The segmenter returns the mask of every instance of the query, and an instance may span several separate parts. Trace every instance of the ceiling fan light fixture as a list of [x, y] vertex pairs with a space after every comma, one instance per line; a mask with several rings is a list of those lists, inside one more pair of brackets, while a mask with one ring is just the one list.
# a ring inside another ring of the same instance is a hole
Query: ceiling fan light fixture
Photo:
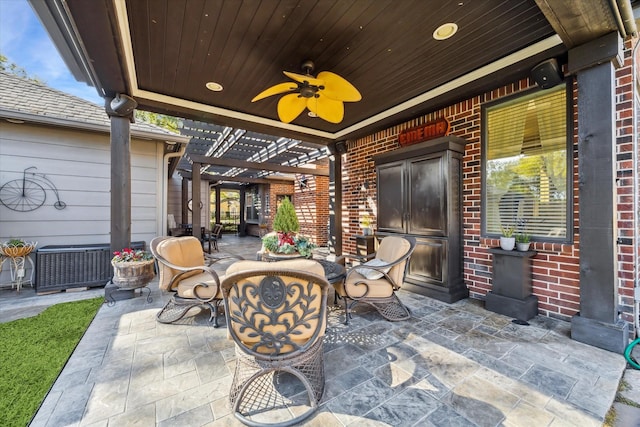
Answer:
[[211, 81], [212, 82], [207, 82], [205, 86], [208, 89], [215, 92], [219, 92], [223, 90], [223, 86], [219, 83]]
[[340, 123], [344, 116], [344, 102], [356, 102], [361, 100], [362, 96], [354, 86], [342, 77], [332, 72], [322, 71], [315, 77], [310, 74], [314, 69], [312, 61], [305, 61], [302, 65], [303, 71], [307, 74], [300, 74], [284, 71], [282, 72], [294, 82], [279, 83], [266, 89], [254, 97], [250, 102], [255, 102], [274, 95], [284, 94], [278, 102], [277, 114], [282, 123], [289, 123], [295, 119], [307, 108], [309, 117], [317, 117], [332, 123]]
[[440, 41], [445, 40], [451, 37], [456, 34], [458, 28], [457, 24], [453, 23], [446, 23], [439, 26], [433, 33], [433, 38]]

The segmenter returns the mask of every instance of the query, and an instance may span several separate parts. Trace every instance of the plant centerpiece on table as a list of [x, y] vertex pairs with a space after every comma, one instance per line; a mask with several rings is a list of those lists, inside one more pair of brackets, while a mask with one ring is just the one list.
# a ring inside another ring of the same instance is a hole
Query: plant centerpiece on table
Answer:
[[300, 226], [294, 206], [288, 198], [284, 198], [277, 210], [273, 224], [273, 228], [274, 232], [266, 234], [262, 239], [264, 249], [274, 254], [279, 254], [297, 256], [310, 257], [316, 245], [312, 243], [308, 237], [298, 234]]
[[37, 246], [37, 242], [27, 242], [22, 239], [17, 238], [13, 238], [3, 243], [0, 247], [0, 252], [5, 256], [13, 258], [24, 257], [30, 254]]
[[515, 228], [512, 224], [507, 226], [501, 226], [502, 234], [500, 238], [500, 246], [503, 250], [507, 250], [509, 251], [514, 249], [515, 245], [515, 238], [514, 236]]
[[114, 269], [114, 274], [112, 282], [118, 287], [131, 289], [144, 286], [152, 280], [155, 276], [153, 255], [146, 251], [139, 249], [125, 248], [120, 251], [115, 251], [111, 263]]

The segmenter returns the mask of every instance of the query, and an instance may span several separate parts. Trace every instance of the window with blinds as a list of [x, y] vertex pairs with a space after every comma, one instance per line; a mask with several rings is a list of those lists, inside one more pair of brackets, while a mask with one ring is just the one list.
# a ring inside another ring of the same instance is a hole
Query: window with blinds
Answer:
[[483, 107], [483, 127], [484, 131], [483, 146], [483, 234], [488, 235], [500, 234], [503, 227], [514, 226], [517, 233], [526, 233], [536, 240], [559, 240], [566, 241], [568, 237], [571, 188], [568, 176], [569, 167], [568, 156], [570, 145], [567, 129], [567, 97], [565, 84], [551, 89], [540, 91], [495, 104]]

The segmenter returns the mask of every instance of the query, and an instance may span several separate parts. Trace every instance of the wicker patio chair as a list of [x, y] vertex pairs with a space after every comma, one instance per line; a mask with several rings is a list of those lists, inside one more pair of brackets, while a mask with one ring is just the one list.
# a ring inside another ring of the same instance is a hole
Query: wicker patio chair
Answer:
[[406, 236], [386, 236], [381, 241], [374, 258], [361, 265], [351, 267], [347, 272], [344, 282], [339, 282], [334, 285], [336, 292], [345, 300], [345, 324], [348, 324], [351, 317], [351, 310], [356, 303], [361, 302], [371, 305], [386, 319], [392, 321], [399, 321], [408, 319], [410, 315], [408, 308], [400, 301], [395, 292], [401, 288], [407, 271], [408, 261], [416, 247], [416, 241], [414, 237]]
[[172, 297], [157, 315], [157, 320], [162, 323], [172, 323], [179, 320], [185, 316], [189, 310], [195, 307], [205, 307], [211, 310], [211, 319], [214, 323], [214, 327], [218, 327], [217, 317], [219, 304], [222, 300], [222, 294], [220, 290], [220, 278], [210, 265], [205, 265], [205, 257], [199, 240], [194, 236], [174, 237], [161, 236], [153, 239], [150, 244], [151, 251], [158, 263], [159, 273], [159, 288], [164, 291], [173, 292]]
[[[230, 402], [235, 416], [244, 423], [251, 426], [275, 425], [286, 426], [297, 424], [311, 415], [316, 409], [323, 395], [325, 382], [323, 354], [323, 338], [326, 326], [328, 281], [323, 277], [324, 269], [318, 262], [304, 258], [279, 262], [241, 261], [231, 264], [222, 283], [228, 330], [231, 337], [236, 342], [236, 366], [230, 392]], [[283, 422], [282, 415], [292, 405], [310, 406], [304, 412]], [[272, 424], [274, 418], [280, 420]]]

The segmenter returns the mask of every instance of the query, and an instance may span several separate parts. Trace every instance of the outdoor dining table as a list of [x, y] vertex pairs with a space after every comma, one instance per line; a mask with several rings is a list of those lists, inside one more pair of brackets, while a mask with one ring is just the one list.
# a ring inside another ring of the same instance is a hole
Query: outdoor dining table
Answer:
[[[346, 269], [344, 265], [324, 259], [313, 259], [321, 264], [324, 270], [325, 277], [329, 283], [334, 286], [344, 280], [346, 276]], [[265, 253], [260, 256], [264, 261], [275, 262], [287, 259], [291, 259], [291, 257], [281, 256], [277, 254]], [[336, 291], [334, 298], [334, 304], [337, 303], [338, 295]]]

